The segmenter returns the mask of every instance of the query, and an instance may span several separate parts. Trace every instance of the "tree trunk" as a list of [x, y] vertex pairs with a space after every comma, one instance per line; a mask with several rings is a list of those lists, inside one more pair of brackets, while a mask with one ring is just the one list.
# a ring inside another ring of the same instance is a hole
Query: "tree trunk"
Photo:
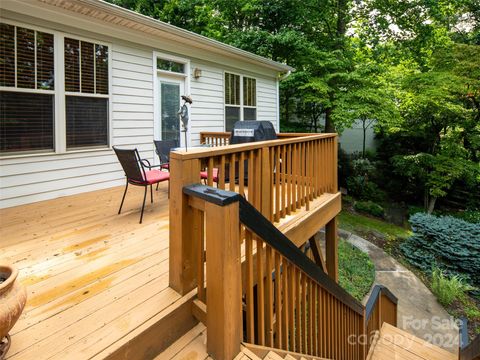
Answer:
[[365, 158], [366, 146], [366, 128], [365, 123], [366, 125], [366, 120], [363, 119], [362, 121], [363, 129], [363, 138], [362, 153], [362, 157]]
[[432, 214], [434, 210], [435, 204], [437, 199], [438, 198], [431, 196], [428, 203], [428, 214]]
[[331, 108], [327, 108], [325, 111], [325, 133], [334, 133], [335, 131], [335, 127], [331, 118]]

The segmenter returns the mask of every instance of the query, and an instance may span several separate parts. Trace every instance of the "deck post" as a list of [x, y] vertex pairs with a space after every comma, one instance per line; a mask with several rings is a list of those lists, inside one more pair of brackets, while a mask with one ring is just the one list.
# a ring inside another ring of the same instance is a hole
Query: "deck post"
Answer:
[[[328, 274], [334, 281], [338, 283], [338, 229], [337, 220], [336, 216], [328, 222], [325, 227], [326, 253], [326, 265]], [[338, 138], [336, 135], [333, 141], [332, 158], [332, 193], [338, 193], [338, 182], [337, 173], [338, 169], [337, 165], [338, 161]]]
[[196, 245], [202, 235], [192, 227], [195, 214], [193, 208], [188, 205], [188, 197], [183, 192], [183, 186], [200, 183], [200, 159], [182, 159], [181, 155], [172, 153], [170, 159], [170, 177], [169, 222], [169, 286], [178, 292], [183, 295], [194, 289], [197, 284], [197, 276], [196, 271], [199, 258], [196, 252], [197, 247]]
[[338, 245], [337, 222], [336, 217], [335, 217], [327, 223], [325, 227], [326, 253], [326, 265], [328, 274], [334, 281], [338, 283]]
[[241, 259], [239, 233], [240, 226], [239, 219], [239, 203], [235, 202], [225, 206], [220, 206], [207, 202], [205, 206], [206, 226], [206, 250], [208, 259], [206, 263], [207, 289], [207, 327], [208, 331], [207, 342], [207, 352], [213, 359], [232, 360], [240, 351], [240, 344], [242, 340], [242, 306]]

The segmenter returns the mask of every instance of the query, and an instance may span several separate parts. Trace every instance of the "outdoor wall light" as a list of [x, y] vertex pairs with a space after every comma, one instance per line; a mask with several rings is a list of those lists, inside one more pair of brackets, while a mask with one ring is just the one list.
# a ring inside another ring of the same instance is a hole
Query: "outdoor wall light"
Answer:
[[198, 68], [195, 68], [193, 74], [194, 78], [196, 79], [200, 78], [202, 74], [202, 70]]

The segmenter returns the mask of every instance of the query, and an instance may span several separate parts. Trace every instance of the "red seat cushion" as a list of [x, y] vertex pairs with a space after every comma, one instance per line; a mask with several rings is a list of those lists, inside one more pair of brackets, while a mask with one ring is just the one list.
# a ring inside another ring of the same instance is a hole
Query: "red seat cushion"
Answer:
[[146, 183], [151, 184], [153, 184], [164, 181], [169, 180], [170, 174], [170, 173], [159, 170], [149, 170], [151, 171], [146, 171]]
[[[214, 182], [218, 182], [218, 177], [219, 169], [217, 168], [213, 168], [212, 174], [213, 176], [213, 180]], [[200, 173], [201, 179], [208, 179], [208, 171], [201, 171]]]

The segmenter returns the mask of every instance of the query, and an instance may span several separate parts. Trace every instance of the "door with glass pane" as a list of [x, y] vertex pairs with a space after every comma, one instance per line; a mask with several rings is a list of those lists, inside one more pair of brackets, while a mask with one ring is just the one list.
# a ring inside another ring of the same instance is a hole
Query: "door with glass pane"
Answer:
[[180, 122], [178, 114], [178, 111], [180, 107], [181, 95], [183, 95], [184, 79], [172, 79], [159, 77], [158, 85], [159, 113], [159, 118], [156, 125], [160, 127], [160, 138], [163, 140], [177, 140], [182, 146], [184, 141], [180, 135]]

